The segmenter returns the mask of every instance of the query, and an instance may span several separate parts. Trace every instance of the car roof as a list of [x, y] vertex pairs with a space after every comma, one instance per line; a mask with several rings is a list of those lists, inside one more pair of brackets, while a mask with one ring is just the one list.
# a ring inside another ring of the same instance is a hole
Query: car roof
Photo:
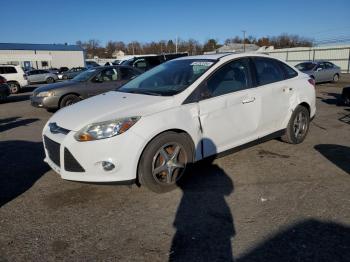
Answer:
[[224, 53], [208, 54], [192, 56], [187, 56], [174, 59], [175, 60], [197, 59], [203, 59], [222, 60], [228, 60], [241, 57], [257, 56], [261, 57], [265, 57], [274, 58], [270, 56], [265, 54], [253, 52], [246, 52], [244, 53], [240, 52], [232, 53], [234, 52], [230, 52], [228, 53]]

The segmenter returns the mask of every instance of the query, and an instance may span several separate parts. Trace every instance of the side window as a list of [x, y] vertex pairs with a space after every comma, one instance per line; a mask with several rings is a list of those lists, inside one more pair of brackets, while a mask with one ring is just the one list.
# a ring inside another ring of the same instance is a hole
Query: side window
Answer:
[[330, 69], [334, 67], [334, 65], [333, 64], [329, 62], [325, 62], [325, 65], [327, 69]]
[[0, 74], [4, 74], [5, 72], [4, 67], [0, 67]]
[[13, 74], [17, 73], [17, 71], [15, 67], [4, 67], [4, 73], [7, 74]]
[[143, 59], [139, 60], [136, 60], [133, 65], [135, 67], [139, 69], [144, 70], [147, 68], [147, 62]]
[[279, 61], [276, 61], [280, 67], [284, 71], [285, 75], [285, 79], [289, 79], [297, 76], [299, 74], [296, 71], [286, 64]]
[[115, 81], [119, 79], [118, 78], [117, 69], [113, 68], [109, 68], [104, 70], [99, 74], [98, 78], [103, 82]]
[[212, 97], [218, 96], [234, 92], [243, 90], [251, 87], [251, 84], [249, 70], [249, 64], [248, 59], [239, 59], [228, 63], [222, 67], [217, 71], [213, 74], [207, 82], [207, 87], [206, 85], [207, 90]]
[[319, 69], [319, 68], [323, 70], [326, 69], [325, 63], [320, 63], [319, 65], [318, 63], [317, 69]]
[[256, 70], [258, 85], [264, 85], [284, 80], [284, 75], [282, 70], [275, 61], [275, 60], [267, 58], [259, 57], [255, 57], [254, 60]]
[[136, 75], [134, 71], [132, 69], [128, 68], [121, 67], [119, 70], [120, 70], [120, 79], [123, 80], [129, 80]]

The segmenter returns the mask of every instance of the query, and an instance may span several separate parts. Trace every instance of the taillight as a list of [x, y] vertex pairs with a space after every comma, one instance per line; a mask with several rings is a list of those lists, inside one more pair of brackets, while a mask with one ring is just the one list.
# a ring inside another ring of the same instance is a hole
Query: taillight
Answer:
[[308, 81], [314, 88], [315, 86], [315, 80], [313, 78], [309, 78]]

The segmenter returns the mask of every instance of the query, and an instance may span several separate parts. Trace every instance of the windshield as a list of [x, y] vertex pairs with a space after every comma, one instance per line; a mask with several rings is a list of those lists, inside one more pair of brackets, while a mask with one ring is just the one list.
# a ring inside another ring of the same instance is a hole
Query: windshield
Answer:
[[73, 78], [72, 80], [80, 82], [84, 82], [88, 80], [96, 74], [97, 70], [98, 69], [91, 69], [84, 71]]
[[308, 71], [312, 70], [315, 66], [315, 64], [310, 62], [304, 62], [306, 63], [301, 63], [295, 66], [298, 70], [303, 71]]
[[182, 59], [178, 60], [173, 60], [162, 64], [144, 73], [127, 83], [116, 91], [131, 93], [168, 96], [177, 94], [183, 91], [212, 66], [217, 61], [210, 59]]

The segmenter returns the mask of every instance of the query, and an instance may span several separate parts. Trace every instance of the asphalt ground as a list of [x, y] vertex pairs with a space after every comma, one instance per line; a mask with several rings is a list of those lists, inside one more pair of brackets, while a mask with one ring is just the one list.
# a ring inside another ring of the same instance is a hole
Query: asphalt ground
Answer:
[[304, 143], [292, 146], [275, 139], [218, 159], [211, 163], [197, 163], [177, 190], [164, 194], [155, 194], [142, 187], [132, 186], [98, 185], [85, 184], [63, 180], [42, 161], [44, 156], [41, 140], [41, 129], [52, 114], [43, 109], [33, 108], [28, 99], [33, 88], [27, 89], [22, 93], [10, 97], [8, 101], [0, 105], [0, 261], [168, 261], [350, 261], [350, 107], [338, 107], [335, 102], [343, 87], [350, 86], [350, 77], [344, 74], [338, 84], [330, 83], [317, 85], [317, 115], [311, 125], [310, 131]]

